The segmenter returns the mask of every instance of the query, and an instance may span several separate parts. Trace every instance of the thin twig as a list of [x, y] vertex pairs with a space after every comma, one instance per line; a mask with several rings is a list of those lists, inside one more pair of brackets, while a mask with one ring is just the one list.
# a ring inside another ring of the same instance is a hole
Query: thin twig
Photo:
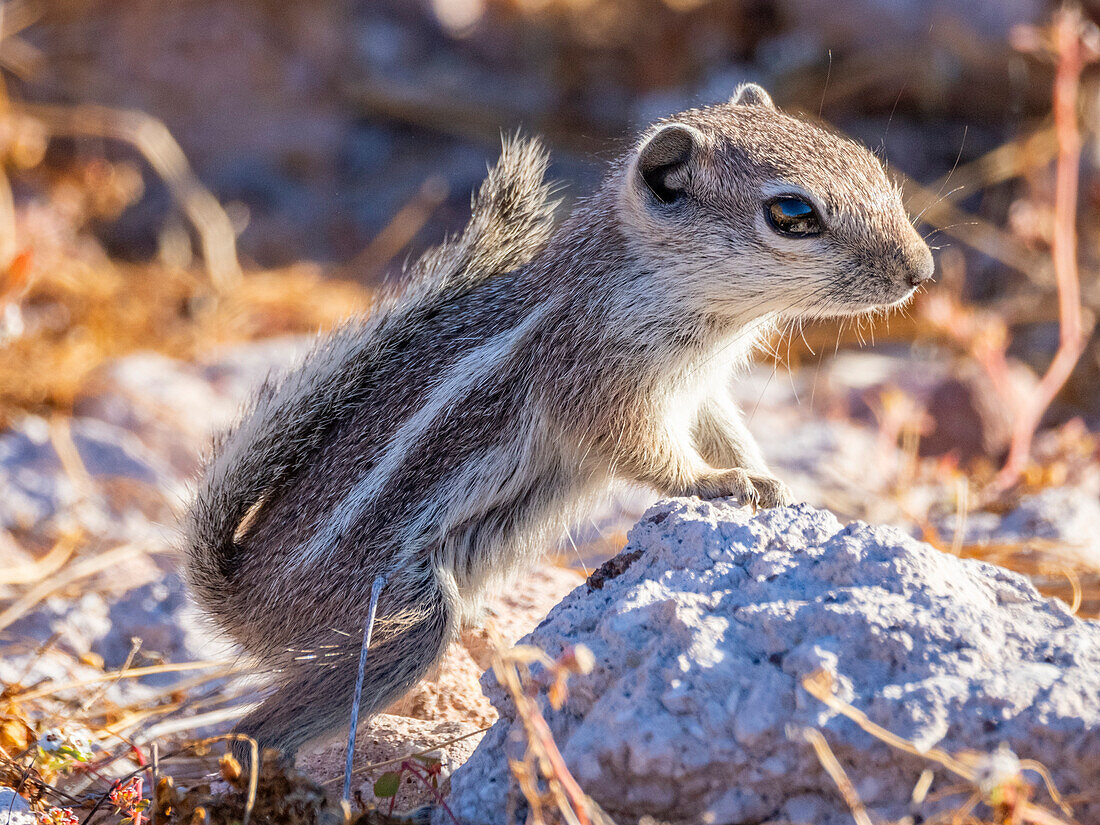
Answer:
[[350, 802], [350, 794], [353, 758], [366, 665], [379, 596], [387, 581], [386, 575], [378, 574], [372, 583], [370, 599], [358, 665], [357, 678], [353, 696], [345, 762], [345, 772], [342, 799], [346, 802]]
[[117, 671], [115, 679], [104, 681], [98, 689], [92, 692], [91, 696], [81, 705], [80, 712], [85, 712], [97, 702], [114, 685], [125, 676], [126, 672], [130, 669], [134, 659], [142, 644], [142, 639], [134, 637], [131, 641], [131, 648], [121, 668]]
[[106, 672], [95, 676], [63, 683], [51, 683], [25, 691], [14, 693], [10, 698], [23, 702], [49, 695], [105, 681], [109, 681], [119, 678], [135, 678], [156, 674], [217, 667], [231, 667], [235, 662], [222, 660], [207, 660], [195, 662], [173, 663]]
[[[550, 668], [559, 669], [562, 664], [550, 660], [542, 650], [531, 646], [518, 646], [506, 652], [498, 646], [494, 656], [492, 668], [497, 680], [510, 694], [516, 709], [516, 715], [522, 723], [527, 737], [528, 755], [536, 760], [547, 782], [548, 790], [558, 810], [568, 824], [591, 825], [590, 814], [600, 816], [599, 806], [585, 794], [569, 770], [553, 738], [552, 732], [537, 703], [525, 685], [525, 680], [520, 674], [520, 667], [526, 672], [531, 662], [550, 663]], [[518, 763], [513, 760], [510, 764], [532, 809], [533, 818], [541, 806], [535, 775], [515, 771], [516, 767], [526, 763]]]
[[1038, 385], [1021, 404], [1021, 408], [1014, 423], [1008, 459], [995, 480], [995, 489], [1004, 490], [1012, 486], [1024, 471], [1030, 458], [1032, 442], [1043, 415], [1070, 376], [1085, 347], [1086, 333], [1082, 320], [1076, 225], [1079, 173], [1082, 142], [1078, 121], [1077, 108], [1081, 75], [1086, 65], [1097, 60], [1097, 56], [1089, 54], [1083, 41], [1084, 23], [1079, 8], [1067, 7], [1056, 12], [1053, 28], [1054, 49], [1057, 60], [1053, 100], [1054, 118], [1058, 144], [1055, 179], [1054, 225], [1052, 243], [1052, 256], [1059, 300], [1060, 342], [1054, 358]]

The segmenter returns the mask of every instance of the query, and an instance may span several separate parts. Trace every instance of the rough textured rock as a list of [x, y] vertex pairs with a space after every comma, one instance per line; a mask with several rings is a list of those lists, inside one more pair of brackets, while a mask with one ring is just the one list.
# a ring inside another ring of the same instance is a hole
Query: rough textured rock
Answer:
[[0, 825], [38, 825], [39, 821], [35, 814], [29, 811], [23, 811], [5, 808], [0, 808]]
[[[926, 763], [880, 743], [803, 691], [800, 678], [822, 668], [837, 677], [841, 697], [919, 747], [992, 752], [1004, 741], [1020, 756], [1047, 764], [1063, 792], [1078, 793], [1100, 785], [1100, 697], [1094, 677], [1100, 669], [1100, 624], [1075, 619], [1062, 602], [1042, 598], [1024, 578], [988, 564], [958, 559], [915, 541], [896, 530], [857, 523], [844, 527], [832, 515], [803, 505], [753, 514], [724, 503], [677, 498], [654, 506], [632, 532], [626, 552], [637, 557], [602, 576], [602, 588], [578, 588], [525, 640], [556, 656], [568, 645], [584, 643], [595, 653], [596, 669], [587, 677], [573, 677], [569, 700], [561, 712], [546, 711], [553, 734], [581, 787], [620, 822], [635, 822], [645, 814], [675, 823], [812, 822], [816, 825], [849, 823], [851, 815], [799, 731], [819, 725], [874, 816], [890, 822], [907, 814], [910, 791]], [[487, 675], [482, 683], [503, 716], [452, 780], [451, 807], [463, 823], [501, 823], [515, 791], [505, 761], [523, 747], [507, 700]], [[1093, 799], [1076, 809], [1080, 822], [1100, 821], [1100, 803]], [[939, 771], [932, 792], [954, 782]]]
[[0, 785], [0, 818], [12, 813], [28, 813], [32, 810], [27, 800], [18, 794], [14, 789]]
[[38, 825], [39, 821], [37, 816], [32, 812], [29, 802], [13, 789], [5, 786], [0, 786], [0, 825]]

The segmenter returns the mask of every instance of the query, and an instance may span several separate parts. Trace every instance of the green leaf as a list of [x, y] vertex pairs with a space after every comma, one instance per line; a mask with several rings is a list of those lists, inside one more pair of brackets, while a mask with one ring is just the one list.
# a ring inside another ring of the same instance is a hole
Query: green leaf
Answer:
[[379, 798], [387, 798], [395, 796], [398, 791], [400, 784], [400, 772], [396, 771], [390, 771], [382, 774], [374, 784], [373, 788], [375, 796]]

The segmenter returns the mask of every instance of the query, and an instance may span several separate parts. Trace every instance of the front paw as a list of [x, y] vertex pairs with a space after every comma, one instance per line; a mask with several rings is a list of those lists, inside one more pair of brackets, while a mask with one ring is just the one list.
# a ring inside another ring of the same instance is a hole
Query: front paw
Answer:
[[770, 508], [792, 504], [794, 500], [789, 488], [782, 482], [772, 476], [752, 474], [741, 468], [720, 471], [700, 480], [692, 492], [702, 498], [709, 499], [724, 497], [736, 497], [742, 505], [752, 506], [754, 512], [758, 508]]
[[749, 475], [750, 479], [757, 493], [758, 499], [758, 506], [765, 508], [783, 507], [791, 505], [796, 501], [787, 485], [775, 477], [766, 475]]

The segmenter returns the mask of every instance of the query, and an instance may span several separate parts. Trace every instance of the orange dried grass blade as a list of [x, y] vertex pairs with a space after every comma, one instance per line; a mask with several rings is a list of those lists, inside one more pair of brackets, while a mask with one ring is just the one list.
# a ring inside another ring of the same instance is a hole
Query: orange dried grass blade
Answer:
[[[531, 646], [524, 646], [515, 656], [513, 651], [496, 647], [492, 668], [500, 684], [511, 694], [516, 710], [527, 736], [528, 755], [535, 758], [547, 780], [548, 788], [562, 816], [567, 822], [579, 825], [591, 825], [590, 806], [595, 807], [572, 776], [555, 742], [551, 731], [537, 704], [526, 689], [519, 671], [534, 661], [550, 661], [544, 652]], [[537, 789], [529, 788], [524, 791], [532, 806], [539, 804]], [[527, 791], [531, 791], [535, 796], [528, 796]]]
[[62, 535], [47, 554], [33, 563], [14, 565], [0, 573], [0, 585], [24, 585], [42, 581], [60, 569], [72, 555], [83, 536], [77, 530]]
[[30, 250], [24, 249], [14, 255], [0, 279], [0, 301], [13, 300], [24, 288], [28, 283], [32, 254]]
[[811, 728], [803, 730], [802, 735], [812, 746], [822, 766], [834, 781], [850, 810], [856, 825], [873, 825], [871, 820], [854, 786], [827, 743], [823, 735], [817, 730]]
[[975, 781], [976, 775], [972, 769], [946, 752], [936, 748], [922, 751], [910, 742], [873, 722], [862, 712], [837, 697], [834, 692], [835, 681], [829, 673], [823, 670], [819, 670], [803, 678], [802, 685], [806, 691], [833, 710], [850, 719], [866, 732], [897, 749], [918, 757], [937, 762], [958, 776], [970, 782]]

